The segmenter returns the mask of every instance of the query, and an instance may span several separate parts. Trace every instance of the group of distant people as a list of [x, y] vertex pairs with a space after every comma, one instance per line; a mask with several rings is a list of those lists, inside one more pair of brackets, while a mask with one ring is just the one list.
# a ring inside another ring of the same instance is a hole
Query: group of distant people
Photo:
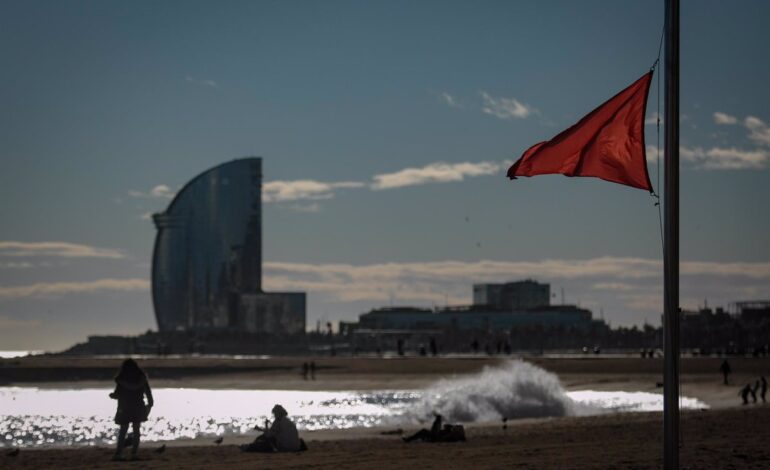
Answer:
[[[751, 381], [743, 386], [738, 393], [742, 400], [742, 405], [749, 405], [749, 397], [751, 397], [751, 403], [757, 403], [757, 395], [759, 395], [763, 403], [766, 403], [767, 381], [764, 376], [760, 376], [752, 385]], [[732, 371], [728, 362], [725, 358], [720, 366], [720, 371], [723, 376], [723, 385], [729, 385], [729, 376]]]
[[[136, 460], [141, 436], [141, 423], [147, 420], [154, 404], [153, 396], [146, 374], [133, 359], [125, 359], [122, 364], [114, 380], [116, 384], [114, 391], [108, 396], [117, 401], [117, 409], [114, 420], [119, 426], [117, 446], [112, 460], [123, 460], [124, 447], [131, 446], [130, 460]], [[241, 450], [247, 452], [295, 452], [307, 449], [304, 440], [300, 439], [296, 426], [288, 417], [288, 413], [283, 406], [276, 404], [272, 410], [274, 419], [271, 425], [266, 419], [264, 427], [256, 426], [255, 429], [262, 432], [252, 443], [241, 446]], [[308, 373], [315, 380], [315, 363], [311, 362], [303, 367], [306, 380]], [[132, 425], [132, 435], [127, 437], [128, 426]]]
[[764, 376], [761, 376], [754, 384], [748, 383], [743, 387], [739, 393], [743, 401], [743, 405], [749, 404], [748, 398], [750, 395], [752, 399], [752, 403], [757, 403], [757, 394], [759, 394], [763, 403], [766, 403], [767, 382]]

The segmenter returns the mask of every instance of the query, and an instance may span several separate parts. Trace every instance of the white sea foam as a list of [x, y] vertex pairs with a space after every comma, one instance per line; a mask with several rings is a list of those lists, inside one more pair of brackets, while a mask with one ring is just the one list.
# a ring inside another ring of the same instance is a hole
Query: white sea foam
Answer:
[[423, 421], [434, 413], [439, 413], [449, 421], [462, 422], [487, 422], [500, 420], [504, 417], [510, 419], [538, 417], [549, 417], [598, 413], [602, 409], [594, 405], [584, 404], [570, 398], [556, 375], [524, 361], [510, 361], [501, 366], [485, 368], [481, 373], [471, 376], [454, 379], [441, 380], [426, 390], [418, 401], [408, 410], [407, 415], [417, 421]]

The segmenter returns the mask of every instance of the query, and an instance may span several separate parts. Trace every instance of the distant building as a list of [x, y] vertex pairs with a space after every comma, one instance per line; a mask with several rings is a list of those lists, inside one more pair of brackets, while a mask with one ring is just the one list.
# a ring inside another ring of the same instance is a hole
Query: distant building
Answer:
[[743, 301], [735, 302], [730, 306], [732, 310], [734, 310], [741, 320], [747, 323], [754, 324], [766, 322], [770, 322], [770, 300], [755, 300], [751, 301]]
[[243, 158], [217, 166], [195, 177], [178, 192], [165, 211], [152, 216], [157, 229], [152, 268], [152, 295], [159, 331], [238, 331], [279, 335], [303, 333], [305, 329], [306, 301], [305, 293], [263, 293], [261, 282], [262, 239], [261, 226], [261, 158]]
[[363, 330], [484, 330], [507, 330], [512, 328], [536, 326], [549, 327], [569, 327], [581, 329], [589, 329], [592, 323], [592, 314], [590, 310], [568, 305], [562, 306], [548, 306], [527, 310], [503, 311], [482, 306], [453, 307], [435, 310], [406, 307], [393, 307], [374, 309], [367, 313], [360, 315], [357, 328]]
[[539, 283], [533, 280], [525, 280], [521, 281], [500, 284], [473, 284], [473, 305], [484, 305], [495, 309], [508, 311], [523, 310], [540, 307], [544, 307], [550, 305], [550, 285]]

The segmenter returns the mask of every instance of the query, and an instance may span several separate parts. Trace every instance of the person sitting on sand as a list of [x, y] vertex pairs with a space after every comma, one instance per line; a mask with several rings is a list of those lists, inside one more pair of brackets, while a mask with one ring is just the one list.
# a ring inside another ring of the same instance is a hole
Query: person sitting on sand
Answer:
[[411, 436], [401, 438], [405, 442], [411, 442], [415, 440], [421, 440], [425, 442], [450, 442], [465, 441], [465, 435], [463, 426], [447, 424], [442, 426], [442, 415], [436, 413], [435, 418], [430, 430], [425, 429], [421, 429]]
[[287, 418], [288, 412], [280, 405], [276, 404], [271, 411], [275, 419], [269, 429], [266, 425], [264, 428], [257, 426], [254, 428], [264, 433], [259, 436], [250, 444], [241, 446], [241, 451], [252, 452], [295, 452], [304, 450], [304, 443], [299, 437], [297, 429], [294, 423]]
[[[148, 414], [154, 403], [152, 393], [146, 375], [133, 359], [125, 359], [115, 379], [116, 385], [115, 390], [108, 396], [118, 401], [115, 423], [120, 425], [117, 442], [117, 448], [112, 460], [121, 460], [123, 450], [126, 444], [126, 435], [129, 423], [131, 423], [133, 432], [132, 441], [131, 459], [136, 460], [139, 446], [141, 422], [147, 421]], [[144, 395], [147, 395], [147, 406], [144, 402]]]

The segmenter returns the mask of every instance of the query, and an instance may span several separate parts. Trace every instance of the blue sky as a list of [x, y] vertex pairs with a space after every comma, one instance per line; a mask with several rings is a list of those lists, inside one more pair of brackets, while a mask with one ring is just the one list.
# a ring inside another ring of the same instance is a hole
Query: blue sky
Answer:
[[[0, 1], [0, 124], [0, 349], [62, 348], [91, 334], [132, 334], [155, 327], [149, 291], [149, 268], [155, 231], [147, 215], [165, 208], [171, 195], [191, 177], [225, 160], [252, 155], [264, 157], [264, 284], [272, 290], [297, 289], [309, 292], [308, 321], [351, 319], [370, 308], [391, 303], [423, 305], [470, 303], [471, 283], [537, 278], [616, 325], [658, 324], [661, 307], [660, 242], [657, 212], [646, 192], [596, 180], [548, 176], [507, 181], [504, 168], [529, 146], [554, 135], [646, 72], [656, 57], [663, 20], [662, 2], [621, 1], [541, 2], [361, 1], [291, 2], [70, 2]], [[770, 62], [765, 60], [770, 34], [763, 23], [770, 15], [768, 2], [682, 2], [682, 140], [681, 206], [682, 303], [685, 307], [770, 297], [769, 199], [770, 133]], [[654, 81], [647, 116], [654, 116], [657, 95]], [[647, 145], [655, 145], [655, 125], [647, 125]], [[654, 152], [650, 152], [650, 173], [656, 185]]]

